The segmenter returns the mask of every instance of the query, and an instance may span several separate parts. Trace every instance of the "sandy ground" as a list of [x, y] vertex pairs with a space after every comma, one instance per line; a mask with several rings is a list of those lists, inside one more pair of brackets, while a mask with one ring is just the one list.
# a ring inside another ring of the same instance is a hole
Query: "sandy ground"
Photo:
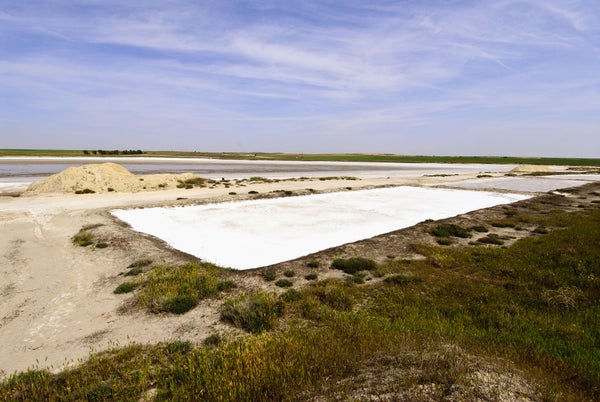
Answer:
[[[448, 184], [455, 181], [475, 178], [476, 174], [443, 177], [404, 176], [361, 179], [352, 181], [311, 179], [303, 181], [284, 181], [272, 183], [241, 184], [237, 187], [224, 187], [169, 190], [152, 192], [75, 195], [29, 196], [14, 197], [9, 194], [0, 195], [0, 377], [35, 366], [57, 370], [86, 358], [91, 351], [131, 342], [148, 343], [172, 339], [187, 339], [199, 342], [211, 333], [230, 330], [218, 321], [218, 308], [221, 302], [215, 298], [205, 301], [198, 307], [182, 316], [154, 315], [139, 311], [121, 311], [130, 296], [112, 294], [115, 287], [123, 281], [121, 275], [132, 262], [147, 257], [156, 262], [177, 263], [191, 258], [168, 247], [157, 239], [134, 232], [111, 216], [108, 211], [113, 208], [191, 204], [253, 198], [247, 192], [252, 190], [271, 195], [274, 190], [289, 190], [300, 193], [309, 191], [324, 192], [383, 186], [409, 185], [430, 186]], [[111, 245], [105, 249], [84, 248], [72, 245], [71, 237], [86, 225], [96, 225], [94, 232], [98, 239], [106, 239]], [[243, 273], [232, 273], [241, 287], [261, 286], [264, 282], [254, 270]]]

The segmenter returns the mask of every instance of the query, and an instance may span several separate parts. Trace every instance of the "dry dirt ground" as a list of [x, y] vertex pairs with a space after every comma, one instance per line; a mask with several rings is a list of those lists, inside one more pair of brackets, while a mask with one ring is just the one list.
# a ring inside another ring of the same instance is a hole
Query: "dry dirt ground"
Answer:
[[[154, 263], [177, 264], [197, 259], [171, 248], [160, 240], [133, 231], [110, 215], [109, 210], [118, 207], [137, 207], [155, 205], [183, 205], [282, 195], [280, 189], [292, 191], [297, 195], [310, 193], [406, 184], [435, 184], [435, 177], [424, 180], [381, 178], [361, 181], [331, 180], [290, 181], [271, 183], [247, 183], [210, 189], [175, 190], [124, 196], [117, 194], [42, 197], [0, 198], [0, 275], [0, 377], [34, 366], [56, 370], [84, 359], [92, 351], [129, 343], [152, 343], [170, 339], [190, 340], [198, 343], [215, 332], [236, 334], [234, 330], [219, 321], [219, 308], [223, 300], [218, 298], [204, 300], [198, 307], [183, 315], [158, 315], [128, 308], [131, 295], [113, 295], [114, 288], [123, 281], [122, 275], [130, 264], [141, 259], [150, 259]], [[416, 242], [434, 244], [436, 239], [429, 234], [430, 227], [440, 221], [423, 223], [366, 240], [328, 249], [294, 260], [254, 270], [227, 272], [238, 285], [237, 291], [260, 288], [281, 292], [272, 282], [266, 282], [261, 275], [267, 269], [280, 275], [287, 270], [295, 270], [295, 287], [309, 282], [304, 279], [305, 274], [316, 273], [322, 278], [343, 276], [343, 272], [329, 269], [332, 259], [339, 257], [362, 256], [378, 261], [419, 258], [410, 245]], [[586, 197], [570, 192], [553, 193], [512, 204], [509, 208], [561, 208], [574, 211], [581, 206], [600, 202], [600, 182], [586, 185]], [[507, 206], [498, 206], [457, 216], [443, 221], [471, 227], [506, 217]], [[358, 400], [398, 400], [391, 398], [363, 398], [375, 384], [371, 377], [394, 378], [393, 362], [387, 365], [380, 362], [356, 381]], [[88, 227], [97, 241], [108, 243], [108, 248], [78, 247], [72, 244], [71, 237], [84, 227]], [[537, 235], [527, 225], [515, 228], [490, 228], [509, 244], [522, 237]], [[466, 357], [473, 365], [472, 375], [497, 379], [490, 366]], [[462, 245], [477, 239], [462, 239], [453, 246]], [[319, 268], [309, 268], [308, 262], [318, 262]], [[258, 191], [260, 195], [247, 195], [250, 189]]]

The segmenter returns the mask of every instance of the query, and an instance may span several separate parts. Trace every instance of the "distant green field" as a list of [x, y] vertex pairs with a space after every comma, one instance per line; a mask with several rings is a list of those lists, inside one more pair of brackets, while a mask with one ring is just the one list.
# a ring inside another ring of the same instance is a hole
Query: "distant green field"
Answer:
[[[474, 156], [437, 156], [415, 155], [369, 154], [304, 154], [282, 153], [251, 153], [229, 152], [196, 152], [174, 151], [145, 151], [143, 156], [164, 157], [206, 158], [221, 159], [248, 160], [310, 161], [330, 161], [363, 162], [417, 163], [471, 163], [494, 164], [523, 164], [577, 166], [600, 166], [600, 158], [564, 158], [548, 157]], [[90, 150], [86, 155], [83, 150], [43, 150], [21, 149], [0, 149], [0, 156], [83, 156], [96, 157], [101, 155], [93, 155]], [[133, 156], [131, 155], [118, 155], [122, 156]]]

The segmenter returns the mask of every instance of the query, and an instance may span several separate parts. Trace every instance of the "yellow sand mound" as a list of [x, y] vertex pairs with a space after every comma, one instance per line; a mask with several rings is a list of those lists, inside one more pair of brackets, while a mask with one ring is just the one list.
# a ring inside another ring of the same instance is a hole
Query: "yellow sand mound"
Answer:
[[511, 170], [512, 173], [527, 173], [548, 172], [552, 172], [552, 170], [548, 167], [547, 166], [535, 165], [521, 164], [523, 165], [519, 165]]
[[122, 166], [114, 163], [104, 163], [102, 164], [90, 164], [79, 167], [70, 167], [59, 173], [33, 183], [29, 187], [25, 194], [64, 193], [73, 193], [82, 191], [99, 193], [110, 192], [135, 192], [175, 188], [180, 182], [198, 177], [194, 174], [186, 173], [178, 175], [170, 174], [156, 174], [137, 177]]

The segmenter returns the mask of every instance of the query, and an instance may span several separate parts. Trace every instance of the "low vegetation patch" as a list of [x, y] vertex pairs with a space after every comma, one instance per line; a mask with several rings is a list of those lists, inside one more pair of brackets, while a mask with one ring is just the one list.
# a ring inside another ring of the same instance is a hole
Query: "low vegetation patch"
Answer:
[[[426, 400], [540, 400], [583, 401], [600, 399], [600, 279], [600, 208], [595, 206], [570, 212], [542, 209], [537, 212], [518, 212], [537, 226], [557, 228], [544, 235], [521, 239], [506, 247], [442, 247], [435, 245], [413, 244], [414, 252], [426, 257], [407, 264], [398, 259], [388, 260], [376, 269], [385, 273], [385, 279], [358, 286], [351, 280], [327, 280], [312, 282], [300, 289], [288, 290], [281, 296], [256, 290], [225, 300], [221, 314], [222, 320], [257, 335], [228, 339], [217, 337], [210, 347], [168, 344], [127, 346], [92, 355], [86, 363], [56, 374], [42, 370], [30, 370], [10, 376], [0, 384], [0, 400], [146, 400], [150, 389], [155, 400], [188, 400], [192, 394], [206, 400]], [[188, 282], [180, 272], [169, 288]], [[217, 273], [213, 273], [215, 288], [218, 282]]]
[[93, 236], [91, 233], [84, 230], [80, 230], [77, 234], [73, 236], [71, 240], [72, 240], [73, 244], [78, 245], [76, 246], [86, 247], [94, 243]]
[[136, 288], [136, 284], [132, 282], [125, 282], [117, 286], [117, 288], [112, 292], [115, 294], [122, 294], [131, 292]]
[[375, 270], [377, 267], [377, 263], [373, 260], [361, 257], [352, 257], [347, 259], [337, 258], [332, 263], [331, 268], [341, 270], [346, 273], [352, 275], [359, 271], [366, 270]]
[[468, 238], [472, 236], [469, 229], [460, 226], [455, 224], [441, 224], [434, 227], [429, 232], [434, 236], [442, 238], [456, 237], [463, 238]]
[[95, 191], [88, 188], [74, 191], [76, 192], [74, 193], [79, 195], [82, 194], [94, 194], [95, 192]]
[[293, 286], [293, 282], [287, 279], [279, 279], [281, 280], [277, 280], [275, 283], [276, 286], [284, 288]]
[[237, 297], [231, 298], [225, 301], [221, 314], [221, 319], [239, 328], [241, 328], [253, 333], [259, 333], [271, 329], [275, 326], [277, 319], [283, 315], [284, 307], [283, 302], [274, 294], [261, 291], [255, 291]]

